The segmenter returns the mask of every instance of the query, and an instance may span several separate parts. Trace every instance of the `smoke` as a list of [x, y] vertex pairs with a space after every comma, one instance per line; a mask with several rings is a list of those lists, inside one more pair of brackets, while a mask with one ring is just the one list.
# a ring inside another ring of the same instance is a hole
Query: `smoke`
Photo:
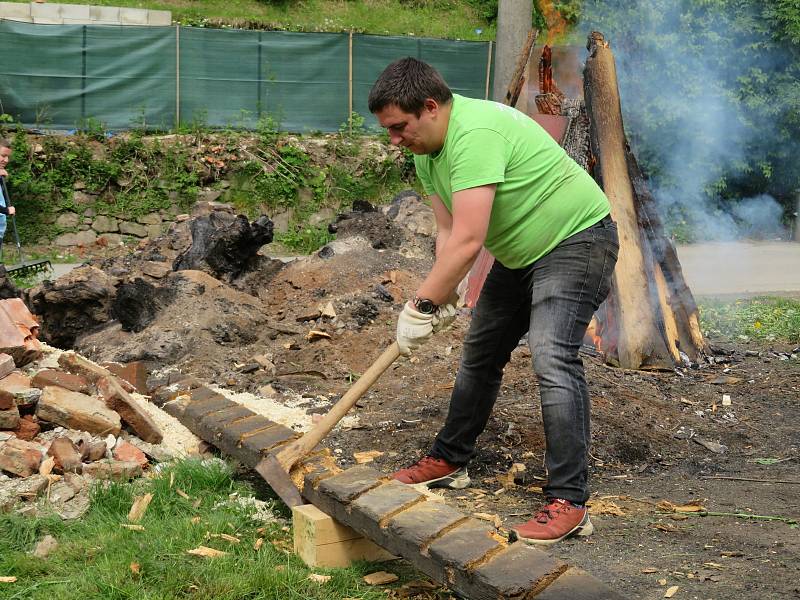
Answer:
[[[650, 177], [651, 188], [669, 228], [681, 239], [731, 240], [746, 237], [768, 238], [785, 235], [782, 207], [773, 197], [763, 194], [744, 199], [732, 197], [731, 181], [751, 175], [755, 163], [752, 147], [764, 147], [764, 136], [779, 136], [772, 121], [757, 120], [742, 90], [744, 77], [754, 68], [748, 57], [757, 38], [747, 39], [739, 23], [743, 3], [739, 3], [740, 13], [731, 15], [724, 3], [685, 3], [672, 0], [586, 0], [579, 29], [586, 33], [596, 29], [604, 34], [615, 54], [625, 127], [635, 152]], [[761, 54], [759, 69], [777, 68], [777, 61], [766, 65]]]

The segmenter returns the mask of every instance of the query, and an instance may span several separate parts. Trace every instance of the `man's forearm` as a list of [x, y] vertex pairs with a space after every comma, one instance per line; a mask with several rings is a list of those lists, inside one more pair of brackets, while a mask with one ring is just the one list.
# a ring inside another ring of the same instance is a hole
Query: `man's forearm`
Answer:
[[430, 300], [436, 304], [441, 304], [447, 301], [453, 291], [467, 274], [480, 251], [482, 243], [475, 239], [459, 239], [450, 235], [440, 249], [437, 236], [437, 258], [429, 274], [416, 292], [419, 296]]

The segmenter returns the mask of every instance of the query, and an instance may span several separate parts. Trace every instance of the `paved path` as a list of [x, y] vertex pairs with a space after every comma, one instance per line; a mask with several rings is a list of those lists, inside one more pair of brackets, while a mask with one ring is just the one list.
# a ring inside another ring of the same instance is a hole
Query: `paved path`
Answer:
[[[761, 294], [774, 294], [796, 296], [800, 297], [800, 243], [788, 242], [715, 242], [678, 246], [677, 250], [685, 277], [693, 293], [698, 296], [739, 296], [744, 297]], [[53, 264], [56, 277], [62, 275], [81, 263], [68, 264]]]
[[677, 250], [688, 285], [696, 296], [749, 296], [761, 294], [772, 294], [800, 296], [800, 243], [788, 242], [717, 242], [679, 246]]

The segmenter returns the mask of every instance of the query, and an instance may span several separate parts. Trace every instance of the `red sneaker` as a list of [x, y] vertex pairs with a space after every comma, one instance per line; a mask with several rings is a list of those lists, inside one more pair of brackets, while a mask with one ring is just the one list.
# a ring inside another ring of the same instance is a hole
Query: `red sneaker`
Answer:
[[470, 481], [466, 468], [453, 465], [443, 459], [435, 458], [431, 456], [425, 456], [417, 462], [392, 474], [392, 478], [406, 484], [426, 484], [428, 488], [443, 487], [457, 489], [462, 489], [468, 486]]
[[530, 544], [539, 545], [551, 545], [572, 535], [587, 536], [593, 534], [593, 526], [589, 518], [588, 510], [584, 507], [580, 508], [567, 500], [561, 499], [552, 499], [527, 523], [513, 527], [512, 531], [518, 539]]

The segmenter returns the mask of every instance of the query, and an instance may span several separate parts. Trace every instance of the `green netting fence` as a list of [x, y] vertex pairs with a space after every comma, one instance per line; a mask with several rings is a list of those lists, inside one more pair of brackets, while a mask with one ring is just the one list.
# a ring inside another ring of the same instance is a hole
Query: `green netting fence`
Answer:
[[387, 63], [404, 56], [414, 56], [435, 65], [456, 93], [484, 99], [491, 89], [493, 43], [339, 33], [302, 33], [182, 27], [150, 27], [83, 25], [44, 25], [0, 20], [0, 43], [4, 55], [0, 65], [0, 109], [28, 127], [62, 130], [84, 128], [93, 123], [111, 131], [135, 128], [170, 130], [193, 125], [216, 127], [254, 128], [261, 118], [270, 117], [283, 131], [336, 131], [354, 111], [365, 117], [367, 126], [377, 125], [367, 108], [367, 95], [372, 84]]

